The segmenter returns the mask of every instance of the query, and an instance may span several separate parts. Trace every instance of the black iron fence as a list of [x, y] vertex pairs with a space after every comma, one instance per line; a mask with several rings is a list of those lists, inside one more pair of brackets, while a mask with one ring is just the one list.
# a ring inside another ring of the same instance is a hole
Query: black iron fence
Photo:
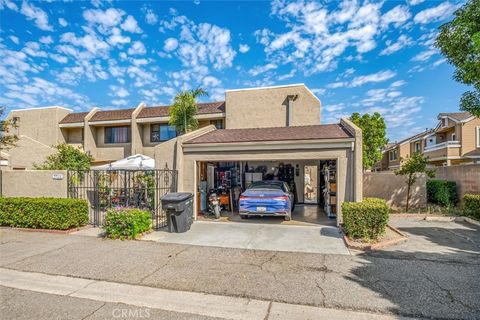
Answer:
[[103, 223], [106, 211], [113, 208], [122, 207], [133, 207], [150, 211], [152, 216], [152, 224], [155, 229], [165, 227], [167, 223], [165, 214], [162, 209], [160, 198], [164, 195], [168, 193], [177, 191], [177, 170], [160, 169], [162, 170], [99, 170], [77, 171], [68, 171], [68, 197], [73, 198], [84, 199], [88, 201], [90, 210], [90, 223], [100, 227]]

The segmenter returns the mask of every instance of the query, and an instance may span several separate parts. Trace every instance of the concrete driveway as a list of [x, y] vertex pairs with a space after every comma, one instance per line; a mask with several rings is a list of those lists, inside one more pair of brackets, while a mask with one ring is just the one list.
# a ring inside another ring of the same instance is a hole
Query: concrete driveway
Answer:
[[313, 253], [350, 255], [350, 251], [346, 248], [339, 229], [333, 226], [299, 226], [277, 225], [257, 223], [247, 223], [235, 222], [229, 223], [197, 221], [193, 223], [191, 230], [185, 233], [171, 233], [162, 231], [154, 232], [143, 237], [144, 240], [149, 240], [157, 242], [216, 247], [246, 249], [278, 251]]

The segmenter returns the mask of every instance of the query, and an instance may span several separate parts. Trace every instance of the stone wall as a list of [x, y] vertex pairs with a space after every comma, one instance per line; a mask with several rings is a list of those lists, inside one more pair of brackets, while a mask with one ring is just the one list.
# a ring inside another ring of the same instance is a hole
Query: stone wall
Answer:
[[[363, 174], [363, 197], [373, 197], [385, 199], [393, 211], [404, 211], [406, 206], [407, 190], [406, 178], [403, 176], [398, 176], [391, 172], [368, 172]], [[427, 203], [426, 190], [426, 175], [423, 174], [418, 176], [416, 183], [412, 187], [411, 191], [410, 208], [413, 209], [418, 209], [425, 208]]]
[[67, 171], [63, 170], [26, 170], [22, 171], [16, 170], [5, 170], [0, 172], [1, 195], [5, 197], [44, 197], [67, 198]]

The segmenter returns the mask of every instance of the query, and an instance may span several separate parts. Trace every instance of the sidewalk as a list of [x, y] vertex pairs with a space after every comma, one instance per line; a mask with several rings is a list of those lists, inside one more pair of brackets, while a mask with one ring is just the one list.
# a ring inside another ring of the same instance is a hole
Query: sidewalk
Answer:
[[[162, 289], [95, 280], [50, 275], [38, 273], [24, 272], [0, 268], [0, 286], [43, 293], [72, 298], [86, 299], [108, 303], [120, 303], [134, 307], [150, 308], [179, 313], [184, 313], [222, 319], [244, 320], [283, 319], [326, 319], [365, 320], [369, 319], [378, 320], [400, 319], [400, 317], [367, 313], [280, 303], [251, 299]], [[115, 318], [113, 313], [110, 318]]]

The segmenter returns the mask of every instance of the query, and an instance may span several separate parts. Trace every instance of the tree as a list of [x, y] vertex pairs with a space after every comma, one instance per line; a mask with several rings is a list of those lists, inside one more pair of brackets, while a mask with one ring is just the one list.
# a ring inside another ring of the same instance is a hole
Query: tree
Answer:
[[373, 115], [365, 114], [361, 116], [359, 113], [352, 113], [351, 119], [353, 123], [362, 129], [363, 147], [363, 169], [371, 169], [375, 163], [381, 160], [382, 156], [381, 149], [387, 145], [388, 141], [386, 137], [386, 125], [384, 120], [379, 113], [375, 112]]
[[473, 91], [468, 91], [463, 94], [460, 103], [461, 110], [467, 111], [480, 118], [480, 0], [471, 0], [455, 12], [455, 18], [451, 21], [440, 26], [440, 31], [436, 40], [436, 45], [451, 64], [455, 65], [454, 79], [457, 81], [473, 87]]
[[64, 143], [56, 146], [57, 152], [47, 157], [44, 163], [40, 165], [34, 165], [34, 168], [38, 170], [90, 170], [90, 163], [94, 160], [92, 156], [87, 154], [79, 148]]
[[[17, 124], [11, 119], [8, 119], [0, 121], [1, 126], [0, 129], [0, 150], [5, 149], [7, 149], [15, 146], [17, 141], [18, 141], [18, 137], [13, 131], [17, 128]], [[1, 106], [0, 107], [0, 118], [3, 117], [3, 114], [5, 110], [5, 107]]]
[[406, 176], [407, 190], [406, 213], [409, 209], [410, 193], [412, 185], [416, 182], [418, 174], [424, 173], [430, 178], [432, 178], [436, 175], [434, 170], [427, 169], [428, 157], [426, 157], [420, 153], [416, 152], [411, 155], [411, 157], [407, 158], [405, 162], [402, 161], [405, 159], [401, 159], [402, 163], [400, 168], [394, 171], [396, 175], [401, 175]]
[[200, 96], [209, 95], [203, 88], [198, 88], [194, 90], [181, 91], [175, 96], [174, 101], [172, 106], [169, 110], [170, 119], [169, 124], [176, 127], [177, 131], [180, 132], [185, 133], [191, 130], [195, 130], [198, 126], [198, 120], [194, 117], [197, 113], [197, 107], [196, 98]]

